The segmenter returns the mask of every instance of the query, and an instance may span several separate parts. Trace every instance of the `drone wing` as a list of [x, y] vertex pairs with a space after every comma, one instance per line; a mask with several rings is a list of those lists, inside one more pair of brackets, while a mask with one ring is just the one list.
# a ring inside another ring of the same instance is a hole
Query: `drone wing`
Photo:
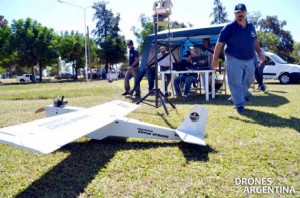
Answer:
[[111, 102], [74, 112], [36, 120], [31, 122], [0, 129], [0, 142], [32, 151], [46, 154], [50, 153], [71, 142], [90, 133], [111, 123], [117, 118], [125, 115], [136, 109], [139, 106], [126, 102], [117, 100]]

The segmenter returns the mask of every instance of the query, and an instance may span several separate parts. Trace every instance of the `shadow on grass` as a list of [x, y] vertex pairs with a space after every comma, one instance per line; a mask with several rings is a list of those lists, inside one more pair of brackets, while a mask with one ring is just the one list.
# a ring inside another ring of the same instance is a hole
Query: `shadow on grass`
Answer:
[[[189, 98], [169, 98], [170, 102], [174, 104], [175, 106], [181, 104], [205, 105], [230, 105], [228, 101], [229, 96], [231, 95], [227, 95], [221, 94], [223, 95], [217, 95], [213, 100], [211, 97], [211, 93], [209, 101], [205, 101], [205, 94], [200, 94], [202, 95], [192, 93], [192, 94], [187, 97]], [[276, 107], [289, 103], [289, 100], [282, 96], [273, 93], [286, 93], [284, 92], [277, 91], [273, 91], [271, 92], [267, 92], [263, 95], [257, 96], [252, 96], [250, 103], [249, 101], [247, 105], [254, 106], [263, 106]], [[156, 108], [155, 103], [155, 97], [153, 96], [148, 96], [142, 103], [146, 104], [155, 108]], [[141, 98], [131, 98], [131, 102], [135, 102], [134, 103], [138, 102]], [[165, 102], [168, 109], [169, 110], [173, 109], [169, 103]], [[159, 104], [159, 108], [162, 107], [160, 101], [160, 99], [158, 99]]]
[[230, 117], [230, 118], [242, 121], [243, 122], [257, 124], [262, 125], [268, 127], [277, 127], [284, 128], [286, 127], [295, 129], [296, 131], [300, 133], [300, 127], [299, 122], [300, 124], [300, 119], [293, 117], [290, 118], [290, 119], [278, 117], [277, 115], [250, 109], [245, 109], [245, 112], [242, 114], [245, 116], [252, 119], [253, 121], [241, 119], [240, 117]]
[[182, 142], [180, 142], [178, 146], [179, 146], [179, 148], [182, 152], [186, 160], [186, 162], [195, 161], [202, 161], [207, 162], [209, 161], [209, 157], [208, 154], [211, 153], [217, 153], [217, 151], [216, 151], [208, 145], [204, 146], [201, 146], [193, 144], [189, 144]]
[[[177, 104], [193, 104], [198, 105], [196, 104], [205, 105], [233, 105], [228, 102], [228, 97], [229, 99], [230, 95], [217, 95], [215, 99], [211, 99], [211, 97], [209, 101], [205, 101], [204, 95], [203, 97], [198, 95], [191, 95], [187, 98], [175, 98], [170, 100], [176, 105]], [[247, 102], [247, 106], [260, 106], [277, 107], [289, 103], [289, 100], [282, 96], [277, 95], [269, 92], [268, 92], [263, 95], [257, 96], [253, 96], [250, 101], [251, 102]]]
[[205, 161], [203, 162], [209, 161], [208, 154], [215, 151], [211, 147], [207, 146], [206, 147], [195, 145], [191, 145], [180, 142], [181, 143], [138, 142], [126, 142], [126, 140], [121, 140], [109, 138], [101, 141], [92, 140], [87, 142], [74, 142], [63, 147], [60, 151], [67, 151], [71, 153], [70, 156], [63, 160], [40, 178], [34, 182], [25, 190], [17, 195], [18, 198], [37, 197], [66, 197], [71, 198], [79, 197], [87, 186], [92, 181], [102, 168], [105, 168], [106, 164], [110, 162], [116, 153], [121, 150], [140, 150], [163, 147], [179, 147], [187, 161]]
[[289, 103], [289, 100], [286, 98], [282, 96], [277, 95], [269, 92], [266, 92], [264, 95], [260, 96], [255, 96], [250, 99], [249, 105], [254, 106], [261, 106], [274, 107], [278, 107], [286, 104]]

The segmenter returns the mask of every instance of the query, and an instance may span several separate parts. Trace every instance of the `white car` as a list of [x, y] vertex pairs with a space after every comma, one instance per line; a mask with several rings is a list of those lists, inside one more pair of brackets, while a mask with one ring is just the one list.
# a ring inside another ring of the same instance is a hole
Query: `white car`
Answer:
[[264, 79], [277, 79], [279, 80], [281, 84], [287, 84], [300, 80], [300, 65], [293, 64], [289, 64], [287, 63], [277, 55], [273, 53], [269, 52], [265, 52], [265, 58], [266, 56], [265, 63], [265, 67], [263, 73]]
[[[16, 81], [18, 81], [22, 83], [27, 82], [28, 82], [32, 81], [32, 75], [30, 74], [24, 74], [21, 76], [17, 76]], [[35, 81], [40, 81], [40, 80], [39, 76], [35, 76]]]
[[106, 74], [106, 79], [107, 77], [108, 82], [112, 82], [114, 80], [118, 80], [118, 77], [119, 73], [115, 71], [111, 71]]

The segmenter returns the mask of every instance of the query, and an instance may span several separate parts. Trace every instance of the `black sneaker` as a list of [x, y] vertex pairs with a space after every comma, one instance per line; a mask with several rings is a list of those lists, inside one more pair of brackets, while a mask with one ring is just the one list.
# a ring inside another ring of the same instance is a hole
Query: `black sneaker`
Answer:
[[122, 94], [124, 96], [129, 95], [129, 91], [128, 93], [127, 91]]
[[237, 112], [240, 114], [244, 112], [244, 107], [237, 107]]
[[266, 90], [265, 84], [264, 86], [263, 84], [260, 88], [261, 91], [265, 92]]

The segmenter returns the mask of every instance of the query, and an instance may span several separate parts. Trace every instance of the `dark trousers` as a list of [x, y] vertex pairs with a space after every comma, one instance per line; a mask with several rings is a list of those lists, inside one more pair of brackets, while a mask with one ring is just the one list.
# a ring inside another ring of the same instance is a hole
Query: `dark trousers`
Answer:
[[[155, 67], [148, 67], [147, 71], [148, 83], [148, 90], [150, 91], [154, 88], [155, 78]], [[165, 74], [166, 78], [165, 85], [165, 92], [167, 92], [167, 89], [169, 84], [171, 80], [171, 74]], [[162, 71], [164, 71], [163, 69]]]
[[148, 86], [148, 90], [150, 91], [154, 88], [155, 76], [155, 67], [148, 67], [147, 70]]
[[259, 87], [263, 86], [263, 72], [265, 65], [266, 64], [262, 64], [261, 66], [256, 65], [255, 70], [255, 78], [257, 82]]
[[[171, 74], [167, 74], [166, 72], [165, 77], [166, 81], [165, 82], [165, 93], [167, 93], [168, 89], [167, 91], [170, 82], [171, 80]], [[161, 71], [165, 71], [170, 69], [170, 67], [161, 67], [161, 69], [160, 67]]]

